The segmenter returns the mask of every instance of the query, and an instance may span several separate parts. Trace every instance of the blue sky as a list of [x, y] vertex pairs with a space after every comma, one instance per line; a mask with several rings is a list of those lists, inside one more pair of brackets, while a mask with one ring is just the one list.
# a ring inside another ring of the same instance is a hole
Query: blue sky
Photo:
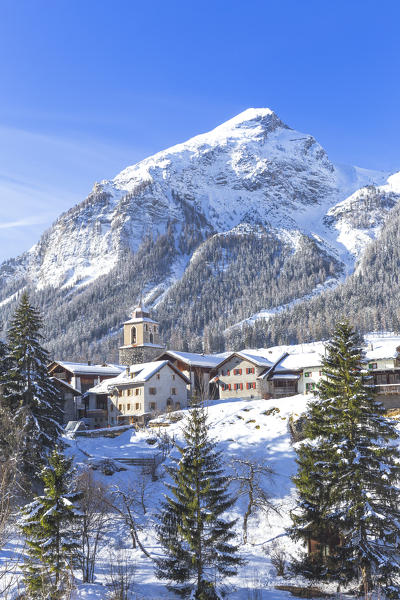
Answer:
[[159, 150], [210, 129], [248, 107], [271, 107], [289, 126], [314, 135], [333, 161], [392, 171], [400, 170], [400, 35], [400, 2], [396, 0], [229, 0], [196, 1], [178, 0], [143, 2], [135, 0], [0, 0], [0, 261], [28, 249], [59, 214], [87, 196], [95, 181], [114, 176], [123, 168]]

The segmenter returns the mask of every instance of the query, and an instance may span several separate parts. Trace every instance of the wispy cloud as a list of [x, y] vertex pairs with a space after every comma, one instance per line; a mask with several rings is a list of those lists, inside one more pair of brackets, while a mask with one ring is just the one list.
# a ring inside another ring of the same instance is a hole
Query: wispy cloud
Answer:
[[48, 215], [41, 215], [39, 216], [32, 216], [22, 219], [14, 221], [6, 222], [0, 222], [0, 230], [5, 229], [10, 229], [24, 227], [29, 227], [33, 225], [40, 225], [48, 222]]

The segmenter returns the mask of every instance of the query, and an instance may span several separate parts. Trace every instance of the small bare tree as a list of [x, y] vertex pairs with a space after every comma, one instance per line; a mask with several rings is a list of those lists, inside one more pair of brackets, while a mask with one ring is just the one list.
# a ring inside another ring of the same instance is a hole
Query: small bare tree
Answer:
[[[140, 541], [138, 533], [142, 528], [138, 519], [138, 515], [141, 509], [146, 514], [145, 493], [147, 486], [144, 481], [143, 483], [125, 490], [122, 489], [117, 486], [111, 490], [111, 501], [108, 502], [110, 506], [121, 518], [125, 523], [129, 529], [133, 548], [139, 547], [145, 556], [152, 558]], [[146, 478], [143, 475], [142, 479]]]
[[83, 516], [80, 523], [81, 541], [81, 554], [80, 559], [83, 582], [92, 583], [94, 579], [96, 558], [99, 551], [105, 545], [106, 541], [105, 535], [111, 521], [111, 517], [109, 503], [109, 493], [108, 488], [101, 482], [96, 479], [91, 469], [86, 469], [78, 474], [76, 484], [77, 489], [82, 493], [82, 497], [80, 501], [80, 508]]
[[249, 459], [234, 459], [233, 466], [234, 474], [231, 479], [239, 484], [238, 497], [247, 497], [247, 507], [243, 519], [243, 543], [246, 544], [248, 540], [248, 522], [250, 517], [259, 511], [261, 511], [268, 515], [272, 511], [279, 513], [271, 500], [269, 495], [265, 487], [265, 480], [270, 479], [274, 473], [272, 469], [267, 465], [261, 464]]

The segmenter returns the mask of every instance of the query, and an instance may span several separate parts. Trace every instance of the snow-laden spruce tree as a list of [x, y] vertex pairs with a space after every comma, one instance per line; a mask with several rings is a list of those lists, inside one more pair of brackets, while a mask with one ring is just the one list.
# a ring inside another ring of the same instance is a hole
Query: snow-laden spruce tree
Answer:
[[191, 409], [185, 424], [184, 432], [185, 446], [177, 448], [182, 456], [168, 471], [172, 481], [166, 485], [170, 493], [166, 495], [159, 518], [158, 537], [163, 549], [165, 556], [157, 561], [156, 573], [158, 578], [170, 581], [168, 588], [182, 598], [192, 598], [198, 600], [219, 599], [218, 584], [220, 580], [236, 574], [237, 568], [242, 561], [238, 555], [238, 546], [233, 543], [235, 535], [233, 531], [235, 520], [227, 520], [224, 515], [233, 505], [235, 500], [228, 492], [228, 480], [221, 467], [222, 459], [213, 442], [209, 439], [206, 414], [203, 408]]
[[20, 527], [27, 543], [27, 556], [24, 566], [24, 580], [27, 597], [34, 599], [45, 599], [56, 600], [62, 597], [71, 575], [71, 570], [77, 559], [80, 545], [75, 526], [81, 518], [81, 514], [77, 507], [81, 494], [72, 489], [74, 472], [72, 468], [72, 460], [65, 457], [56, 446], [49, 457], [48, 465], [42, 469], [40, 476], [44, 484], [44, 494], [36, 497], [33, 502], [23, 507]]
[[13, 317], [8, 333], [8, 352], [5, 372], [3, 376], [2, 386], [3, 390], [1, 401], [4, 408], [10, 413], [17, 429], [23, 432], [23, 446], [21, 451], [20, 468], [27, 481], [31, 481], [41, 467], [45, 463], [48, 452], [53, 449], [61, 432], [62, 410], [58, 393], [52, 382], [47, 370], [47, 365], [49, 361], [47, 352], [41, 345], [42, 338], [40, 331], [42, 324], [42, 320], [37, 310], [30, 305], [28, 295], [24, 293]]
[[[321, 544], [320, 550], [309, 556], [304, 556], [298, 567], [309, 578], [333, 579], [343, 584], [356, 583], [367, 593], [371, 587], [381, 587], [389, 597], [400, 597], [400, 523], [399, 498], [400, 454], [398, 448], [399, 439], [393, 421], [385, 417], [384, 406], [375, 400], [357, 336], [347, 321], [337, 323], [332, 339], [327, 345], [322, 367], [324, 376], [319, 386], [316, 398], [311, 405], [308, 417], [308, 440], [298, 448], [298, 472], [294, 480], [298, 490], [298, 506], [293, 515], [292, 537], [307, 541], [310, 537]], [[324, 556], [324, 546], [330, 542], [329, 557]]]

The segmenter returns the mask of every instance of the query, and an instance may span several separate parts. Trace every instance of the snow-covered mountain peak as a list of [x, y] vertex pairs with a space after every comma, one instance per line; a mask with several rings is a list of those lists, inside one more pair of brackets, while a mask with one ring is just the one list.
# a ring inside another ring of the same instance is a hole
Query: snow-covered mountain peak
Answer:
[[[207, 240], [218, 246], [218, 236], [228, 235], [227, 243], [235, 244], [235, 238], [249, 237], [260, 239], [267, 235], [278, 241], [277, 248], [285, 247], [288, 253], [304, 252], [304, 236], [333, 259], [335, 273], [340, 271], [339, 262], [346, 263], [350, 273], [354, 264], [354, 256], [365, 243], [375, 235], [381, 226], [380, 211], [391, 209], [397, 200], [395, 190], [400, 189], [400, 174], [394, 174], [389, 179], [381, 173], [352, 167], [337, 167], [329, 159], [325, 151], [312, 135], [299, 132], [289, 127], [270, 108], [249, 108], [211, 130], [160, 152], [126, 168], [112, 179], [96, 183], [86, 199], [62, 215], [30, 252], [0, 268], [0, 284], [7, 281], [13, 294], [22, 280], [37, 290], [47, 287], [77, 290], [106, 275], [131, 253], [136, 254], [145, 244], [167, 235], [172, 254], [165, 265], [165, 278], [160, 277], [152, 283], [154, 290], [167, 290], [183, 277], [191, 263], [190, 259], [203, 244], [208, 252]], [[374, 193], [369, 189], [356, 193], [364, 186], [383, 186]], [[355, 221], [352, 216], [353, 209], [358, 206], [360, 217]], [[365, 208], [372, 208], [373, 217], [364, 217]], [[353, 230], [362, 228], [355, 245]], [[5, 290], [0, 296], [0, 302], [12, 294]]]

